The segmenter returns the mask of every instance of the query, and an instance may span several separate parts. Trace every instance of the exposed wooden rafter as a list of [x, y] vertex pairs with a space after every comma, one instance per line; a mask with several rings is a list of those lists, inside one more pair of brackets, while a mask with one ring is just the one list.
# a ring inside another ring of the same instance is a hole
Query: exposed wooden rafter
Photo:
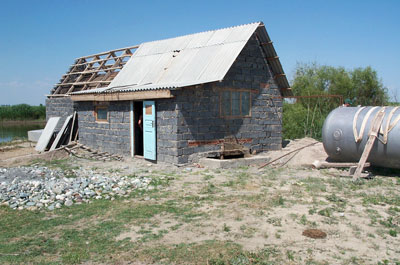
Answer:
[[133, 53], [133, 50], [137, 49], [140, 46], [132, 46], [130, 47], [122, 48], [96, 54], [77, 58], [74, 64], [70, 66], [68, 72], [62, 76], [59, 83], [56, 84], [50, 93], [55, 96], [83, 90], [87, 90], [96, 88], [105, 87], [112, 81], [117, 74], [124, 66]]

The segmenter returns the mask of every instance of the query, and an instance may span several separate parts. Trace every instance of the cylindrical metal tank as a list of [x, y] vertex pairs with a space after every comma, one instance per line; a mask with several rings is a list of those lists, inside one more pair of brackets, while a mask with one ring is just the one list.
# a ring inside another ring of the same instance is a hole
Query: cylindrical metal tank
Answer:
[[[325, 120], [322, 131], [323, 145], [326, 152], [332, 160], [343, 162], [358, 162], [363, 152], [365, 146], [368, 140], [368, 134], [375, 116], [383, 107], [339, 107], [332, 111]], [[376, 139], [370, 153], [368, 160], [372, 165], [393, 168], [400, 168], [400, 123], [399, 118], [400, 112], [400, 108], [390, 107], [384, 107], [385, 115], [378, 135], [380, 140]], [[392, 128], [387, 134], [387, 143], [385, 144], [380, 141], [384, 141], [383, 133], [387, 130], [387, 122], [389, 121]], [[359, 138], [358, 143], [355, 138], [360, 133], [362, 126], [365, 132]], [[364, 121], [365, 125], [362, 125]]]

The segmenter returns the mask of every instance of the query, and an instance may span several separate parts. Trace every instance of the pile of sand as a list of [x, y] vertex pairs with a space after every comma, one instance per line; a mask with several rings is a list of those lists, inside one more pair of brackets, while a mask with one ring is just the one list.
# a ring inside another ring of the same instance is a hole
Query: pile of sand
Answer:
[[271, 161], [279, 159], [271, 164], [273, 165], [280, 166], [286, 165], [295, 167], [300, 166], [309, 166], [316, 160], [325, 161], [328, 156], [324, 150], [322, 142], [316, 140], [311, 138], [303, 138], [301, 139], [291, 140], [282, 150], [276, 151], [271, 151], [265, 154], [266, 156], [270, 157]]

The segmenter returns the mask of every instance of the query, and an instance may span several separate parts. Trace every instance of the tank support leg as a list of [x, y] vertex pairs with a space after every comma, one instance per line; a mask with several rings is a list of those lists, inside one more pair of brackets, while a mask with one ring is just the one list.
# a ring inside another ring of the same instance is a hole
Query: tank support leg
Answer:
[[363, 170], [366, 162], [368, 158], [373, 145], [378, 135], [379, 130], [384, 117], [385, 116], [384, 109], [381, 109], [377, 114], [374, 119], [372, 123], [372, 127], [370, 130], [368, 140], [364, 148], [363, 152], [356, 169], [353, 177], [355, 178], [359, 178], [360, 177]]

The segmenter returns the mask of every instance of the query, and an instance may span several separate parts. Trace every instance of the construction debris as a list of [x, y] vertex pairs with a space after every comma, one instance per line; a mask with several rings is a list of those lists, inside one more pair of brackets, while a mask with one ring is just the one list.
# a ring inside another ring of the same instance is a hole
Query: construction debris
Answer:
[[92, 149], [84, 145], [77, 143], [73, 147], [67, 146], [63, 148], [69, 153], [79, 158], [93, 159], [105, 161], [109, 161], [114, 160], [120, 161], [124, 158], [123, 157], [118, 155], [112, 154], [110, 154], [106, 152], [102, 152], [95, 150]]

